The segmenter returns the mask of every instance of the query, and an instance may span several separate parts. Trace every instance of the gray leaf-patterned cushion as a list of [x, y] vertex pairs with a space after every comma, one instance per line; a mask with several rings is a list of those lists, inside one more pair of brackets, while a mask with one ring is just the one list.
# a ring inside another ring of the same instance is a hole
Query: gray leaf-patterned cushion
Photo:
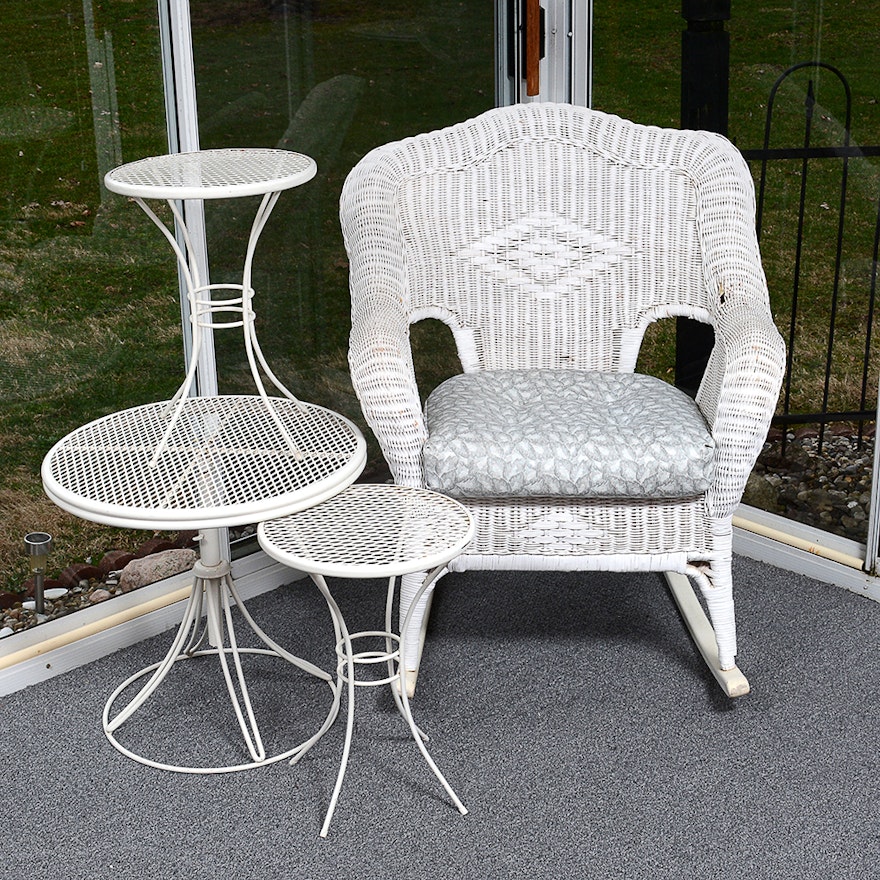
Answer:
[[645, 499], [693, 497], [707, 491], [713, 472], [714, 443], [699, 409], [691, 398], [667, 383], [646, 375], [567, 370], [504, 370], [456, 375], [435, 389], [425, 405], [429, 436], [423, 451], [427, 487], [457, 497], [522, 497], [531, 496]]

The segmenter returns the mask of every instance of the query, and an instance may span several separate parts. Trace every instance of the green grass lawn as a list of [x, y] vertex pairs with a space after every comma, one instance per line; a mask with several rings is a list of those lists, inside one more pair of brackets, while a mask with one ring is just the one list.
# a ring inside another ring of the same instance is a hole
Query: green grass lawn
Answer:
[[[170, 396], [182, 377], [182, 347], [176, 277], [168, 246], [133, 204], [100, 191], [95, 131], [113, 131], [118, 142], [102, 140], [102, 148], [128, 161], [167, 149], [157, 24], [154, 0], [95, 0], [93, 30], [78, 0], [6, 0], [0, 40], [0, 170], [5, 184], [0, 204], [0, 505], [6, 515], [0, 542], [0, 588], [17, 586], [26, 574], [20, 539], [29, 530], [44, 529], [56, 535], [56, 566], [140, 542], [142, 536], [99, 528], [64, 515], [43, 498], [39, 462], [56, 439], [84, 422], [120, 408]], [[282, 5], [264, 0], [191, 0], [202, 146], [284, 145], [321, 152], [319, 176], [307, 186], [283, 196], [260, 244], [256, 280], [261, 336], [276, 372], [298, 393], [360, 419], [345, 365], [348, 324], [347, 266], [337, 220], [338, 195], [347, 171], [367, 150], [380, 143], [458, 121], [494, 104], [492, 3], [455, 0], [315, 0], [311, 18], [282, 14]], [[741, 147], [760, 147], [769, 86], [788, 64], [814, 57], [821, 34], [821, 57], [844, 71], [853, 88], [853, 140], [880, 144], [880, 107], [876, 90], [880, 32], [866, 21], [877, 13], [845, 2], [769, 7], [750, 0], [732, 4], [730, 134]], [[681, 18], [676, 4], [654, 0], [637, 4], [595, 3], [594, 106], [644, 122], [668, 126], [678, 125]], [[810, 256], [802, 282], [796, 405], [812, 407], [824, 356], [831, 273], [827, 248], [836, 230], [835, 168], [811, 172], [808, 226]], [[841, 287], [841, 351], [835, 354], [834, 406], [842, 406], [857, 378], [876, 201], [880, 186], [874, 161], [861, 160], [852, 164], [853, 196]], [[775, 312], [782, 328], [787, 327], [791, 296], [791, 210], [801, 183], [796, 168], [774, 168], [762, 244]], [[210, 206], [207, 213], [213, 280], [233, 280], [255, 205], [245, 201]], [[449, 335], [432, 322], [413, 330], [419, 373], [427, 389], [456, 368]], [[643, 361], [644, 368], [667, 377], [674, 343], [671, 323], [653, 328]], [[230, 335], [217, 341], [224, 391], [242, 388], [242, 349]], [[835, 134], [842, 114], [829, 77], [819, 81], [821, 138]], [[334, 81], [327, 112], [298, 128], [296, 114], [314, 86]], [[778, 138], [798, 141], [798, 88], [793, 83], [780, 110]], [[114, 86], [115, 107], [95, 101], [102, 83]]]

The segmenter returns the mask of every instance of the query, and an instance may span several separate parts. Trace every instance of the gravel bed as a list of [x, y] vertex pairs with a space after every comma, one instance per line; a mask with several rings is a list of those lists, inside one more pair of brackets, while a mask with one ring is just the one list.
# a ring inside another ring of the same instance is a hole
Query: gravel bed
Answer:
[[814, 430], [787, 434], [783, 457], [781, 433], [773, 432], [750, 478], [743, 500], [748, 504], [862, 543], [866, 542], [872, 476], [873, 434], [860, 440], [852, 434], [826, 431], [820, 452], [818, 433]]
[[0, 593], [0, 639], [18, 632], [108, 600], [150, 582], [150, 578], [133, 582], [126, 572], [145, 561], [155, 560], [154, 580], [167, 576], [167, 565], [163, 568], [159, 558], [185, 550], [189, 555], [187, 566], [192, 564], [196, 533], [188, 530], [170, 538], [155, 537], [130, 550], [116, 549], [106, 552], [100, 560], [69, 564], [57, 577], [46, 577], [44, 584], [44, 613], [38, 614], [34, 606], [34, 585], [32, 579], [24, 583], [20, 593]]

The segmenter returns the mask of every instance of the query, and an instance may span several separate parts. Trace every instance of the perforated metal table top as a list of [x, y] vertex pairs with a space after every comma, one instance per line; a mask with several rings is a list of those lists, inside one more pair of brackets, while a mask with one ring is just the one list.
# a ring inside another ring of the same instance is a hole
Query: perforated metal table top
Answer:
[[131, 197], [173, 199], [205, 199], [228, 198], [282, 191], [302, 184], [314, 177], [317, 167], [314, 159], [302, 154], [284, 150], [241, 148], [210, 150], [154, 156], [119, 166], [105, 174], [105, 184], [110, 191]]
[[57, 443], [46, 456], [41, 469], [45, 493], [62, 508], [85, 519], [122, 528], [181, 529], [235, 526], [279, 516], [313, 505], [347, 487], [363, 471], [367, 446], [358, 428], [342, 416], [324, 408], [283, 398], [268, 399], [300, 453], [292, 452], [259, 395], [187, 398], [166, 446], [153, 467], [150, 462], [170, 418], [168, 402], [155, 403], [114, 413], [76, 429]]
[[267, 554], [280, 562], [309, 573], [340, 577], [367, 578], [389, 577], [433, 568], [454, 559], [472, 538], [474, 530], [471, 516], [465, 507], [455, 500], [428, 490], [381, 484], [355, 484], [321, 504], [293, 514], [261, 523], [258, 527], [258, 540]]

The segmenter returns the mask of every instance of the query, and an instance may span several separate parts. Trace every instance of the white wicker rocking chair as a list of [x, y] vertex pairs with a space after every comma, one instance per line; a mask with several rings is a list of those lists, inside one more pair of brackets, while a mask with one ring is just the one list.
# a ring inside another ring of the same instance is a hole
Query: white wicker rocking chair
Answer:
[[[736, 641], [731, 573], [732, 517], [769, 426], [784, 369], [784, 345], [772, 319], [755, 233], [753, 183], [739, 151], [718, 134], [650, 128], [575, 106], [534, 103], [492, 110], [468, 122], [373, 149], [352, 171], [341, 195], [341, 221], [350, 262], [352, 321], [349, 362], [355, 390], [397, 483], [435, 489], [460, 499], [475, 516], [477, 535], [449, 570], [490, 569], [664, 571], [703, 656], [728, 695], [747, 693], [748, 684], [735, 665]], [[665, 382], [633, 373], [644, 332], [651, 321], [682, 315], [712, 324], [716, 342], [695, 401]], [[422, 411], [408, 335], [411, 323], [431, 316], [452, 328], [463, 371], [433, 391]], [[415, 686], [428, 607], [414, 614], [422, 633], [405, 659], [410, 690]], [[403, 616], [415, 591], [419, 577], [408, 575], [400, 589]], [[699, 584], [715, 634], [688, 582], [687, 575]]]

